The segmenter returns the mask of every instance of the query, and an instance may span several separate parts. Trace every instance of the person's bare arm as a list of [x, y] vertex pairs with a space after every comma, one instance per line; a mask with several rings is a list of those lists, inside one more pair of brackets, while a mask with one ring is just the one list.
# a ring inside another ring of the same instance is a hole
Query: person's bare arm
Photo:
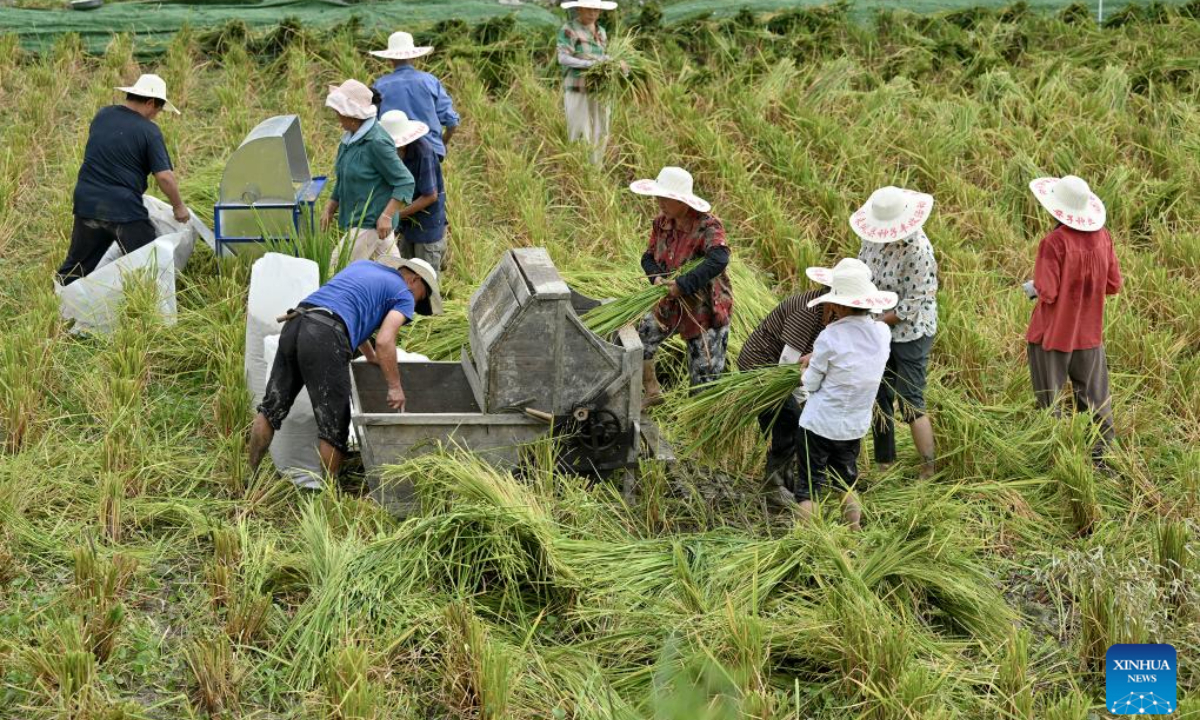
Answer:
[[157, 183], [172, 205], [174, 219], [181, 224], [190, 221], [190, 212], [184, 203], [180, 194], [177, 180], [172, 170], [165, 170], [154, 174]]
[[397, 361], [396, 339], [399, 329], [408, 321], [402, 313], [394, 310], [387, 314], [376, 336], [376, 343], [374, 352], [376, 363], [381, 369], [388, 387], [387, 400], [390, 407], [400, 412], [404, 412], [406, 400], [402, 386]]
[[443, 128], [442, 135], [442, 139], [443, 145], [448, 145], [458, 126], [449, 126]]
[[360, 352], [369, 363], [378, 364], [378, 359], [370, 340], [365, 340], [358, 348]]
[[384, 211], [380, 215], [377, 221], [376, 228], [380, 240], [386, 239], [394, 230], [393, 223], [393, 218], [404, 206], [402, 201], [392, 198], [385, 207]]
[[327, 203], [321, 216], [320, 221], [320, 230], [327, 231], [334, 219], [338, 209], [339, 205], [338, 201], [330, 199]]
[[400, 210], [399, 217], [405, 218], [415, 214], [427, 208], [435, 203], [440, 195], [436, 191], [423, 195], [415, 199], [411, 204]]

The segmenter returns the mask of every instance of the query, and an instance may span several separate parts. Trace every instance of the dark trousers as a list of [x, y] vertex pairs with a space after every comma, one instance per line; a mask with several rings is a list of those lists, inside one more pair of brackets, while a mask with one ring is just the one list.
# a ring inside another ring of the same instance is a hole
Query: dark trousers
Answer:
[[[757, 416], [763, 435], [770, 433], [770, 445], [768, 451], [766, 473], [768, 475], [794, 461], [796, 454], [796, 446], [799, 429], [798, 425], [801, 409], [794, 397], [789, 396], [779, 408], [767, 411]], [[786, 478], [790, 481], [792, 476], [787, 473]], [[791, 491], [794, 487], [786, 487]]]
[[343, 453], [348, 451], [351, 385], [348, 366], [353, 356], [344, 326], [334, 326], [310, 316], [292, 318], [286, 322], [281, 333], [277, 352], [259, 410], [275, 430], [279, 430], [301, 389], [307, 388], [311, 400], [319, 438]]
[[896, 461], [896, 442], [894, 413], [897, 403], [904, 422], [910, 424], [925, 415], [925, 392], [928, 362], [934, 339], [932, 335], [908, 342], [891, 343], [889, 356], [883, 378], [878, 389], [872, 427], [872, 432], [875, 461], [879, 463], [891, 463]]
[[123, 253], [128, 254], [154, 241], [158, 234], [148, 219], [127, 223], [119, 223], [75, 217], [70, 246], [65, 259], [57, 272], [59, 282], [65, 286], [93, 272], [113, 242], [117, 242]]
[[861, 447], [861, 439], [842, 441], [825, 438], [805, 428], [799, 428], [797, 448], [798, 471], [794, 496], [798, 502], [815, 499], [818, 494], [831, 490], [835, 492], [848, 492], [853, 489], [858, 477], [857, 462]]
[[1070, 379], [1076, 410], [1092, 412], [1100, 427], [1102, 442], [1093, 450], [1097, 454], [1102, 453], [1105, 447], [1112, 443], [1115, 435], [1106, 354], [1103, 345], [1096, 348], [1067, 352], [1044, 350], [1041, 345], [1030, 343], [1028, 347], [1028, 358], [1032, 382], [1038, 407], [1047, 408], [1055, 404], [1068, 379]]

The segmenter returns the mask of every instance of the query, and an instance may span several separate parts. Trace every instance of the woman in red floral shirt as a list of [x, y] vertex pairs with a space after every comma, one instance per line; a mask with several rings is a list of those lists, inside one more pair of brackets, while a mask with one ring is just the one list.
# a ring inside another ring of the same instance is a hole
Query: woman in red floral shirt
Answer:
[[[647, 250], [640, 262], [651, 283], [670, 285], [669, 295], [639, 324], [638, 331], [644, 346], [643, 380], [645, 388], [644, 404], [651, 405], [661, 402], [661, 392], [655, 374], [653, 357], [662, 343], [677, 332], [687, 342], [690, 380], [693, 387], [716, 378], [724, 369], [733, 301], [726, 271], [730, 254], [722, 222], [709, 212], [711, 205], [694, 194], [691, 174], [678, 167], [664, 167], [655, 180], [645, 179], [631, 183], [633, 193], [657, 197], [660, 213], [654, 220]], [[677, 270], [695, 260], [703, 261], [684, 275], [672, 277]]]
[[1059, 223], [1040, 243], [1035, 266], [1033, 285], [1037, 300], [1026, 336], [1032, 383], [1039, 407], [1052, 406], [1069, 378], [1077, 410], [1091, 410], [1100, 425], [1101, 439], [1092, 452], [1095, 464], [1104, 469], [1103, 453], [1114, 437], [1114, 433], [1107, 363], [1102, 335], [1105, 297], [1119, 292], [1123, 282], [1112, 239], [1105, 227], [1106, 211], [1103, 204], [1080, 177], [1035, 179], [1030, 185], [1035, 197]]

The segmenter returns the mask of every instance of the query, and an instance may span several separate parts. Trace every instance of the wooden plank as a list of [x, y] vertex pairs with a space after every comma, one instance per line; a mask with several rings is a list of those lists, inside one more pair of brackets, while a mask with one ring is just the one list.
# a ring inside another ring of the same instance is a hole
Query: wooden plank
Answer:
[[540, 248], [520, 248], [510, 251], [534, 295], [544, 299], [554, 300], [569, 299], [571, 291], [558, 273], [547, 251]]

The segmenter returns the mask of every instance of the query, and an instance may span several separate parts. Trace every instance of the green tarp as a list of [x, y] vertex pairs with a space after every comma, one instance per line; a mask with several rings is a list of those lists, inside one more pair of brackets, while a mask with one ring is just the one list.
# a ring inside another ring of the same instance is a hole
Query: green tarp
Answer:
[[0, 8], [0, 34], [17, 34], [25, 50], [40, 51], [50, 46], [59, 35], [69, 32], [79, 33], [89, 51], [101, 52], [115, 33], [128, 32], [137, 35], [139, 51], [144, 52], [153, 46], [165, 44], [173, 34], [186, 24], [196, 28], [217, 27], [238, 19], [251, 28], [265, 28], [278, 24], [284, 17], [294, 17], [307, 26], [330, 27], [358, 17], [365, 28], [378, 27], [390, 28], [427, 26], [443, 20], [458, 18], [472, 24], [497, 15], [515, 14], [519, 23], [556, 26], [563, 20], [548, 9], [527, 3], [519, 6], [502, 5], [495, 0], [397, 0], [352, 4], [330, 0], [268, 0], [264, 2], [216, 4], [211, 3], [111, 2], [101, 8], [89, 11]]
[[[57, 36], [67, 32], [79, 33], [89, 51], [102, 52], [114, 33], [131, 32], [139, 38], [138, 51], [144, 54], [164, 45], [171, 35], [186, 24], [196, 28], [216, 27], [237, 19], [253, 29], [277, 25], [284, 17], [293, 17], [309, 27], [328, 27], [358, 17], [366, 28], [426, 27], [442, 20], [460, 19], [473, 24], [492, 17], [513, 14], [520, 24], [539, 26], [557, 26], [562, 20], [562, 13], [528, 1], [520, 5], [506, 5], [494, 0], [386, 0], [352, 3], [335, 0], [267, 0], [262, 2], [218, 3], [190, 0], [168, 1], [109, 2], [96, 11], [0, 9], [0, 34], [10, 33], [18, 35], [24, 48], [38, 52], [52, 44]], [[756, 12], [782, 11], [793, 8], [829, 4], [827, 0], [684, 0], [664, 3], [664, 20], [670, 24], [705, 12], [724, 16], [746, 8]], [[929, 13], [976, 7], [997, 8], [1012, 4], [1012, 0], [851, 0], [852, 12], [863, 19], [884, 8]], [[1056, 13], [1071, 4], [1073, 0], [1029, 0], [1031, 10]], [[1131, 3], [1125, 0], [1105, 0], [1104, 5], [1106, 16]], [[1084, 3], [1094, 12], [1099, 8], [1097, 0]], [[1187, 0], [1168, 0], [1167, 4], [1182, 4]]]

